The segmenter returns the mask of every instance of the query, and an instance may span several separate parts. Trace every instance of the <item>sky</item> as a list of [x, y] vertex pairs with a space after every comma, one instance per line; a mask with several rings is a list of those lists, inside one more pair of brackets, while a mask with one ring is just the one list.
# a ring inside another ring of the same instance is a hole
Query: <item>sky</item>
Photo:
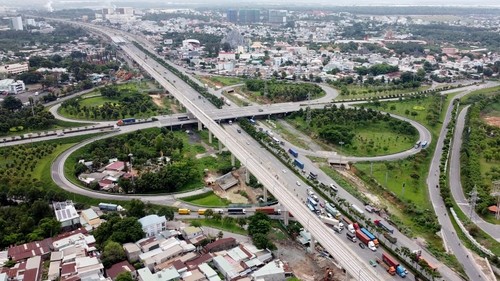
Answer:
[[283, 6], [283, 8], [289, 7], [293, 5], [298, 6], [311, 6], [319, 7], [316, 5], [341, 6], [389, 5], [394, 6], [404, 5], [421, 6], [433, 6], [437, 5], [446, 6], [495, 6], [500, 7], [500, 0], [354, 0], [273, 0], [271, 3], [267, 0], [240, 0], [235, 2], [234, 0], [134, 0], [120, 0], [116, 1], [108, 0], [17, 0], [0, 0], [0, 6], [19, 7], [41, 8], [50, 6], [56, 9], [83, 7], [87, 7], [120, 6], [124, 6], [129, 3], [135, 7], [139, 7], [140, 3], [144, 3], [146, 7], [151, 7], [158, 3], [158, 5], [163, 7], [174, 4], [186, 4], [192, 7], [205, 6], [212, 4], [216, 4], [228, 6], [238, 3], [238, 6], [246, 6], [260, 4], [273, 4], [273, 6]]

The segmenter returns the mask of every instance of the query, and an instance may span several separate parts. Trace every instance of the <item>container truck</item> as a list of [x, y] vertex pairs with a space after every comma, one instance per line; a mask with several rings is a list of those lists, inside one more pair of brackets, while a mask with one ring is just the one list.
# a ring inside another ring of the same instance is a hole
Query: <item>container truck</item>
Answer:
[[304, 163], [303, 163], [297, 159], [294, 159], [294, 165], [301, 169], [304, 169], [305, 166]]
[[379, 259], [376, 260], [378, 264], [384, 268], [390, 275], [395, 275], [395, 271], [394, 267], [387, 265], [386, 263]]
[[407, 270], [399, 264], [396, 259], [393, 258], [386, 253], [383, 253], [382, 255], [382, 259], [386, 264], [395, 269], [395, 273], [399, 275], [401, 277], [406, 277]]
[[390, 228], [386, 225], [380, 220], [374, 220], [375, 225], [383, 229], [392, 234], [393, 234], [394, 230]]
[[294, 156], [295, 158], [298, 157], [298, 152], [291, 148], [289, 148], [288, 152]]
[[376, 248], [373, 241], [360, 230], [358, 228], [355, 233], [357, 238], [366, 245], [367, 245], [370, 250], [375, 251], [376, 251]]
[[178, 209], [178, 214], [181, 215], [188, 215], [190, 214], [190, 210], [188, 209]]
[[373, 241], [376, 247], [380, 246], [379, 245], [379, 242], [377, 238], [369, 231], [365, 228], [361, 228], [360, 230], [372, 241]]
[[132, 124], [136, 122], [136, 119], [134, 118], [128, 118], [119, 120], [118, 121], [116, 125], [120, 126]]
[[388, 233], [387, 232], [383, 234], [386, 239], [393, 244], [395, 244], [397, 242], [397, 238], [392, 236]]
[[281, 210], [275, 210], [274, 207], [264, 207], [260, 208], [256, 208], [255, 211], [256, 212], [260, 212], [264, 213], [268, 215], [277, 215], [281, 214]]
[[319, 216], [320, 220], [324, 223], [333, 226], [337, 226], [342, 230], [344, 228], [344, 224], [338, 220], [331, 218], [330, 218], [323, 216]]

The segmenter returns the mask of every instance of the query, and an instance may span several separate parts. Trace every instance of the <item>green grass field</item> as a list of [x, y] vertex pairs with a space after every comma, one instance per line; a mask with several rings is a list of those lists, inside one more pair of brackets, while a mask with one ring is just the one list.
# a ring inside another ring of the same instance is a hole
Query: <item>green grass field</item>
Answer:
[[218, 220], [210, 219], [187, 219], [188, 222], [197, 221], [203, 226], [205, 226], [214, 228], [230, 232], [243, 235], [247, 235], [247, 231], [239, 226], [235, 223], [234, 222], [226, 223], [222, 220], [216, 221]]
[[[368, 156], [372, 156], [392, 154], [407, 150], [412, 148], [417, 140], [419, 136], [399, 136], [396, 132], [391, 132], [389, 127], [384, 124], [375, 124], [368, 128], [362, 128], [356, 131], [357, 136], [356, 136], [352, 145], [348, 147], [341, 147], [341, 150], [343, 150], [350, 155]], [[372, 147], [371, 143], [375, 144]]]
[[214, 207], [223, 207], [227, 206], [231, 203], [228, 199], [221, 198], [212, 192], [208, 192], [203, 194], [191, 196], [192, 197], [185, 197], [180, 200], [185, 201], [199, 206]]

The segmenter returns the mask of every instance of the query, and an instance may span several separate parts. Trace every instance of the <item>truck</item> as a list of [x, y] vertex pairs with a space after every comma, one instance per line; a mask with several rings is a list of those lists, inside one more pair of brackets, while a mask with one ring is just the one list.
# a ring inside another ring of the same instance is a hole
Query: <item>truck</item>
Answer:
[[380, 246], [379, 245], [379, 242], [377, 238], [369, 231], [365, 228], [361, 228], [360, 230], [372, 241], [373, 241], [376, 247]]
[[188, 209], [178, 209], [178, 214], [181, 215], [189, 215], [191, 211]]
[[264, 213], [268, 215], [277, 215], [281, 214], [281, 210], [275, 210], [275, 208], [273, 207], [260, 207], [262, 208], [257, 208], [256, 207], [255, 212], [260, 212]]
[[340, 219], [340, 213], [331, 203], [326, 203], [325, 206], [326, 213], [327, 212], [337, 219]]
[[383, 229], [388, 232], [390, 232], [392, 235], [394, 232], [394, 230], [390, 228], [386, 225], [380, 220], [374, 220], [375, 225]]
[[304, 169], [305, 166], [304, 163], [303, 163], [297, 159], [294, 159], [294, 165], [301, 169]]
[[98, 205], [100, 210], [107, 211], [121, 211], [125, 210], [122, 206], [114, 204], [108, 203], [99, 203]]
[[401, 266], [397, 260], [393, 258], [386, 253], [383, 253], [382, 255], [382, 259], [386, 264], [395, 269], [395, 273], [401, 277], [403, 278], [406, 277], [407, 271], [404, 267]]
[[386, 270], [389, 274], [393, 276], [394, 274], [395, 276], [395, 271], [394, 267], [387, 265], [386, 263], [379, 259], [377, 259], [376, 262]]
[[318, 203], [313, 197], [308, 197], [307, 199], [307, 203], [310, 204], [315, 207], [319, 204]]
[[224, 101], [226, 105], [231, 106], [231, 102], [227, 99], [224, 100], [226, 101]]
[[309, 178], [313, 179], [317, 179], [318, 175], [318, 174], [311, 171], [310, 170]]
[[356, 205], [354, 204], [352, 204], [351, 207], [357, 212], [361, 215], [365, 214], [364, 213], [364, 211]]
[[278, 144], [280, 143], [280, 140], [278, 138], [274, 137], [272, 137], [272, 141]]
[[343, 223], [338, 220], [331, 218], [329, 218], [325, 216], [319, 216], [320, 220], [324, 223], [333, 226], [337, 226], [341, 229], [345, 228], [344, 227]]
[[393, 244], [397, 243], [397, 238], [392, 236], [387, 232], [386, 232], [383, 234], [386, 239]]
[[423, 141], [421, 144], [421, 147], [424, 148], [427, 146], [428, 142], [427, 141]]
[[296, 158], [297, 156], [298, 158], [298, 152], [291, 148], [289, 148], [288, 152]]
[[126, 118], [124, 119], [118, 120], [116, 124], [116, 125], [121, 126], [128, 125], [132, 124], [136, 122], [136, 119], [134, 118]]
[[373, 241], [360, 230], [359, 229], [355, 231], [356, 237], [362, 242], [366, 245], [367, 245], [370, 250], [375, 251], [376, 251], [376, 248]]

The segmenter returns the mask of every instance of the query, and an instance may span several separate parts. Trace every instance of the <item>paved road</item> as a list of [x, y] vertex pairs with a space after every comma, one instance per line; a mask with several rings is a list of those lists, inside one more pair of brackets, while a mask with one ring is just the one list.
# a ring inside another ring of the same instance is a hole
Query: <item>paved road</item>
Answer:
[[[470, 205], [463, 192], [460, 173], [460, 153], [465, 122], [465, 118], [469, 108], [469, 105], [462, 110], [458, 116], [454, 133], [453, 142], [451, 149], [451, 156], [449, 164], [449, 178], [451, 191], [455, 201], [456, 201], [462, 212], [468, 215], [471, 211]], [[473, 212], [472, 221], [479, 227], [499, 242], [500, 242], [500, 225], [496, 225], [485, 221], [481, 217], [476, 214], [475, 209]], [[476, 128], [470, 128], [473, 130]]]
[[[441, 233], [446, 247], [457, 259], [462, 265], [466, 273], [470, 280], [488, 280], [479, 268], [475, 262], [473, 262], [468, 258], [469, 252], [461, 243], [448, 216], [443, 200], [440, 195], [439, 190], [436, 186], [438, 186], [440, 173], [439, 168], [441, 156], [443, 152], [443, 142], [446, 136], [447, 130], [447, 126], [451, 119], [451, 114], [454, 106], [452, 101], [447, 109], [447, 110], [441, 131], [436, 145], [436, 149], [432, 159], [428, 174], [427, 183], [430, 199], [441, 226]], [[468, 87], [460, 93], [455, 96], [454, 99], [458, 99], [470, 93], [474, 90], [487, 87], [490, 84], [482, 84], [484, 85]]]

